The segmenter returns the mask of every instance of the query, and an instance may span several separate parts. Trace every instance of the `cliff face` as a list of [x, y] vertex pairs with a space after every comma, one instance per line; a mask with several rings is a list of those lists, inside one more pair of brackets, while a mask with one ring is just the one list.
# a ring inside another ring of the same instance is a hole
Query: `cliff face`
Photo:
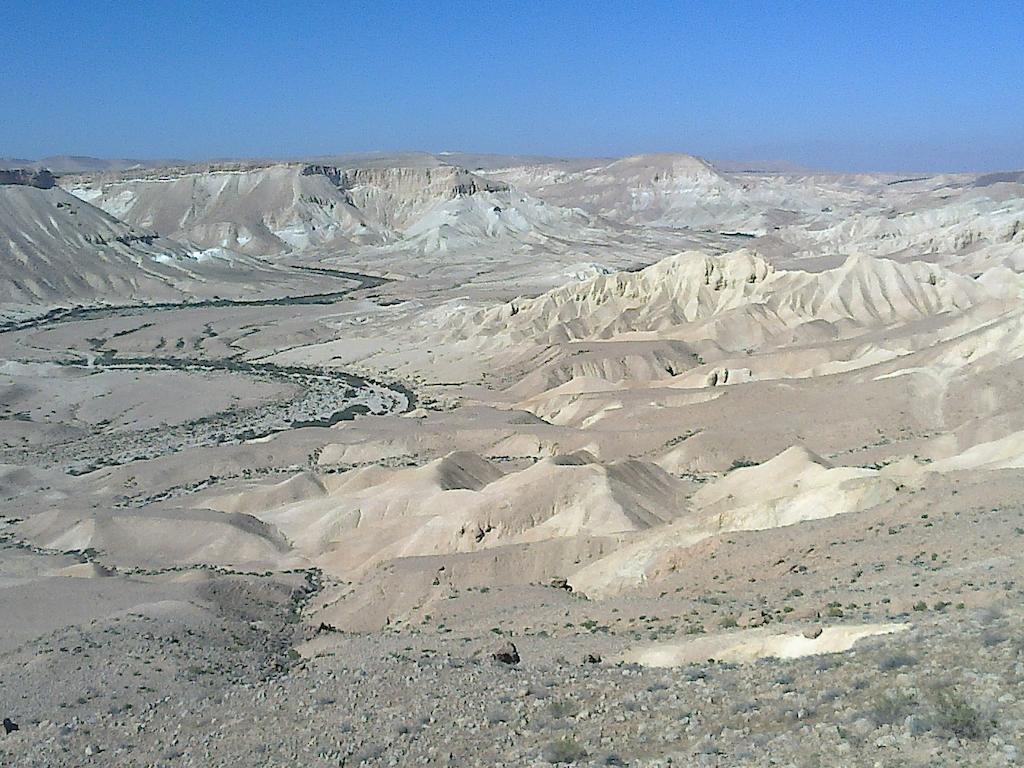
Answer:
[[483, 178], [465, 169], [453, 166], [428, 167], [360, 168], [345, 168], [329, 165], [310, 164], [302, 168], [301, 176], [325, 176], [338, 188], [348, 190], [367, 185], [416, 193], [426, 190], [438, 197], [449, 199], [459, 196], [474, 194], [478, 192], [495, 192], [508, 190], [509, 186], [501, 181]]
[[433, 167], [361, 168], [344, 170], [338, 177], [338, 185], [350, 198], [358, 209], [383, 232], [403, 234], [437, 207], [455, 199], [479, 194], [508, 191], [509, 186], [503, 182], [485, 179], [461, 168], [450, 166]]
[[54, 187], [56, 183], [54, 176], [47, 170], [10, 169], [4, 170], [0, 168], [0, 185], [12, 185], [29, 186], [41, 189], [49, 189]]
[[373, 168], [349, 169], [342, 173], [339, 186], [347, 188], [368, 185], [405, 192], [426, 193], [433, 197], [449, 199], [459, 196], [475, 194], [479, 192], [495, 192], [508, 190], [508, 185], [501, 181], [485, 179], [465, 169], [451, 166], [443, 166], [434, 168]]

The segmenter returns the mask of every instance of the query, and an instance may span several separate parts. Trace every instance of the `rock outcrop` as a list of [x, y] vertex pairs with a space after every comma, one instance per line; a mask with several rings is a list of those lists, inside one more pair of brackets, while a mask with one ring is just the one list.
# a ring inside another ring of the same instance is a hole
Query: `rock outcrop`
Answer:
[[35, 187], [41, 189], [49, 189], [55, 186], [56, 180], [50, 171], [46, 170], [14, 169], [0, 169], [0, 185], [18, 185]]

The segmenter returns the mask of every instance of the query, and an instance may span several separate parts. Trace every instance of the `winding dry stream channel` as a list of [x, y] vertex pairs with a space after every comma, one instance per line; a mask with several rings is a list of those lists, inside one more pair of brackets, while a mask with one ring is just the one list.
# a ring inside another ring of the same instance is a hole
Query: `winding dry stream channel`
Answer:
[[[243, 361], [236, 359], [197, 359], [174, 356], [121, 357], [108, 350], [97, 350], [97, 354], [78, 360], [64, 360], [57, 364], [87, 371], [135, 370], [150, 374], [166, 370], [206, 376], [243, 376], [259, 383], [284, 385], [295, 394], [290, 397], [265, 401], [247, 408], [231, 408], [182, 423], [135, 430], [98, 428], [79, 431], [76, 436], [43, 446], [0, 449], [0, 463], [33, 464], [41, 466], [62, 466], [69, 474], [83, 474], [99, 468], [154, 458], [186, 449], [214, 445], [235, 444], [305, 427], [329, 427], [364, 414], [379, 415], [409, 411], [415, 404], [415, 394], [404, 385], [379, 381], [331, 368]], [[32, 319], [0, 326], [0, 333], [45, 329], [53, 326], [108, 318], [139, 317], [167, 311], [177, 312], [224, 307], [281, 306], [335, 303], [355, 291], [382, 285], [387, 279], [330, 270], [332, 275], [356, 281], [356, 286], [337, 292], [272, 299], [232, 301], [223, 299], [186, 303], [60, 309]]]

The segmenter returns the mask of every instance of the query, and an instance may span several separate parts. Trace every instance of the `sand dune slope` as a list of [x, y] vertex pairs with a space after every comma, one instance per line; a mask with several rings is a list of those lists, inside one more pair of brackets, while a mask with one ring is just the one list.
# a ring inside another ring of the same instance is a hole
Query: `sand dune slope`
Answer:
[[744, 249], [720, 256], [690, 251], [661, 261], [637, 273], [617, 273], [566, 286], [533, 299], [524, 299], [451, 318], [445, 329], [454, 337], [502, 335], [503, 340], [552, 343], [583, 339], [604, 339], [628, 333], [665, 332], [741, 309], [760, 312], [785, 327], [816, 321], [864, 326], [884, 324], [964, 308], [989, 296], [989, 292], [975, 281], [936, 266], [920, 263], [903, 264], [883, 259], [852, 257], [838, 268], [818, 273], [778, 270], [756, 251]]
[[41, 547], [59, 551], [97, 550], [103, 557], [121, 565], [169, 567], [196, 564], [228, 565], [237, 567], [278, 568], [300, 563], [299, 559], [289, 555], [289, 545], [274, 529], [249, 514], [180, 510], [68, 513], [56, 511], [34, 515], [19, 525], [18, 534]]
[[401, 557], [475, 551], [500, 546], [578, 536], [609, 536], [664, 525], [685, 511], [680, 483], [651, 463], [628, 461], [603, 465], [584, 452], [542, 460], [524, 470], [505, 474], [474, 454], [458, 453], [414, 469], [384, 470], [376, 467], [344, 474], [327, 495], [273, 507], [264, 506], [269, 492], [262, 488], [209, 499], [202, 503], [211, 508], [249, 511], [282, 531], [304, 554], [335, 573], [351, 573], [380, 561]]
[[871, 508], [894, 497], [897, 483], [874, 470], [849, 467], [832, 467], [806, 449], [795, 447], [758, 466], [737, 469], [702, 489], [693, 498], [694, 513], [666, 528], [640, 536], [605, 558], [585, 567], [571, 577], [574, 586], [592, 596], [612, 594], [643, 583], [671, 569], [674, 560], [686, 557], [686, 549], [710, 537], [724, 532], [773, 528]]

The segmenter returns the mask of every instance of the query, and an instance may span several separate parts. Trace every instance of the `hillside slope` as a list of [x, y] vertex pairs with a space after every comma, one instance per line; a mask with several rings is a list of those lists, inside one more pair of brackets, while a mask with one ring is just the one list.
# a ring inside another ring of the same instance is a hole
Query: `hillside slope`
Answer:
[[452, 165], [354, 168], [317, 164], [279, 164], [262, 167], [236, 166], [205, 169], [172, 169], [134, 174], [66, 177], [61, 183], [75, 195], [128, 222], [206, 248], [220, 247], [247, 254], [264, 256], [308, 249], [396, 243], [404, 241], [421, 250], [444, 250], [449, 238], [475, 240], [524, 234], [533, 228], [572, 215], [520, 194], [513, 194], [505, 182], [487, 179]]

